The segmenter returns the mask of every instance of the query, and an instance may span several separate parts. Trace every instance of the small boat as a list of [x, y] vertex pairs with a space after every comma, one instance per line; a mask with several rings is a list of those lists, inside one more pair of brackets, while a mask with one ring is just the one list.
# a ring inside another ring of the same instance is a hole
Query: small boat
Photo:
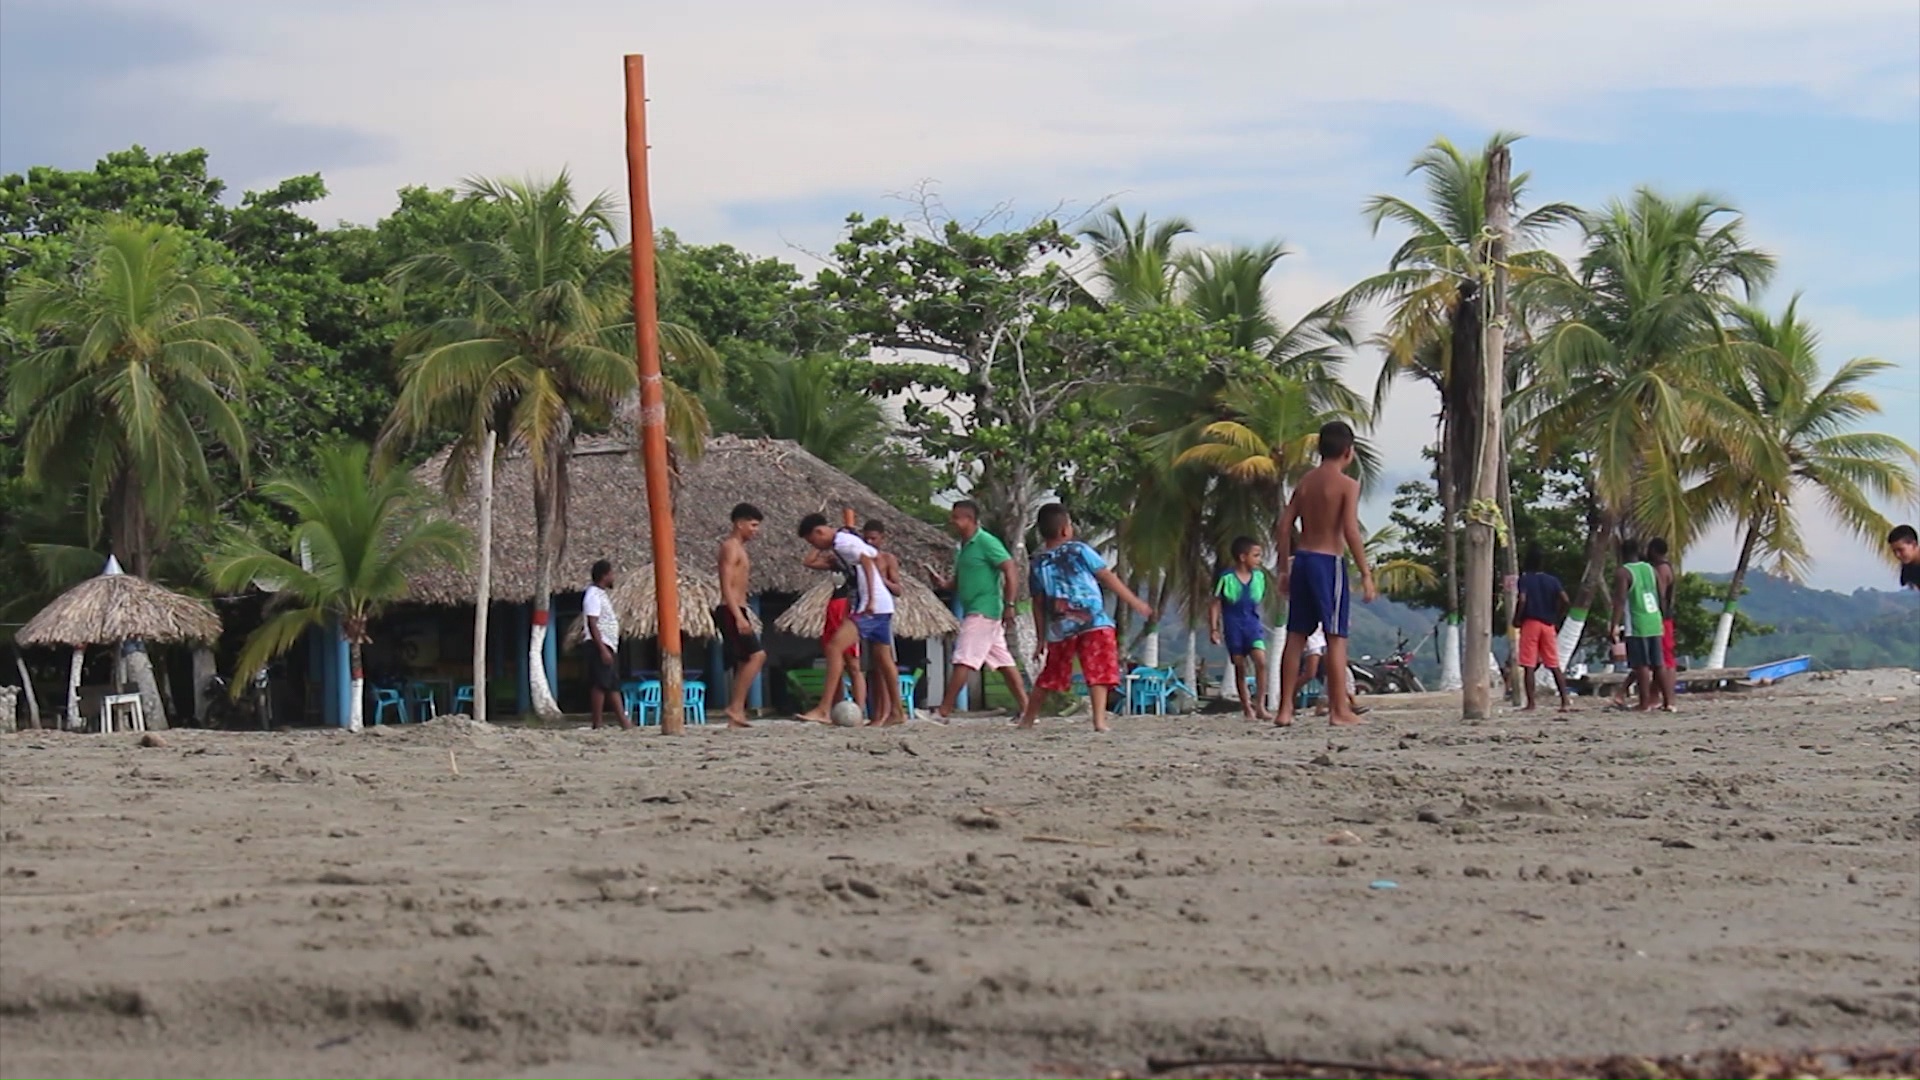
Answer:
[[1811, 655], [1801, 655], [1751, 667], [1747, 671], [1747, 678], [1755, 683], [1769, 683], [1791, 675], [1806, 673], [1811, 669]]

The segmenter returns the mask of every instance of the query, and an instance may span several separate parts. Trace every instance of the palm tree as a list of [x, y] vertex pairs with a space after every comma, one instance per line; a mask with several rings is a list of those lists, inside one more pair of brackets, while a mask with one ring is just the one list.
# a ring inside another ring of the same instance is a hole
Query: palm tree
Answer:
[[[632, 324], [630, 262], [626, 248], [614, 245], [613, 204], [604, 194], [580, 203], [564, 170], [552, 181], [470, 180], [466, 194], [498, 210], [504, 223], [498, 236], [415, 257], [396, 269], [392, 278], [400, 294], [418, 282], [449, 288], [461, 309], [401, 341], [401, 389], [381, 442], [389, 444], [447, 427], [459, 431], [445, 477], [452, 492], [462, 491], [491, 436], [525, 450], [532, 464], [537, 573], [530, 666], [533, 707], [544, 718], [560, 713], [547, 681], [543, 652], [549, 626], [555, 569], [566, 547], [569, 465], [574, 438], [582, 426], [605, 427], [638, 391]], [[707, 416], [698, 398], [668, 379], [665, 389], [669, 438], [690, 453], [699, 453], [707, 432]], [[695, 332], [665, 323], [659, 329], [664, 363], [715, 378], [720, 361]], [[489, 597], [483, 580], [475, 620], [481, 626]], [[483, 564], [491, 544], [490, 523], [482, 522]], [[485, 673], [476, 670], [476, 707]], [[481, 463], [489, 482], [494, 462]]]
[[1817, 495], [1831, 518], [1876, 547], [1890, 525], [1871, 500], [1912, 501], [1920, 491], [1920, 452], [1893, 436], [1853, 431], [1856, 422], [1881, 410], [1864, 383], [1895, 366], [1876, 358], [1853, 358], [1823, 381], [1816, 330], [1797, 315], [1797, 295], [1777, 319], [1748, 304], [1735, 307], [1730, 321], [1735, 339], [1757, 347], [1727, 393], [1749, 422], [1700, 442], [1694, 468], [1706, 478], [1691, 494], [1693, 504], [1704, 514], [1732, 515], [1743, 539], [1706, 666], [1722, 667], [1745, 577], [1755, 560], [1775, 574], [1797, 581], [1811, 559], [1802, 535], [1795, 502], [1796, 493], [1805, 489]]
[[1364, 536], [1364, 546], [1369, 566], [1373, 571], [1379, 591], [1386, 596], [1398, 599], [1435, 586], [1439, 581], [1439, 576], [1431, 567], [1416, 559], [1388, 556], [1402, 545], [1404, 538], [1397, 526], [1387, 525]]
[[849, 392], [837, 387], [832, 368], [837, 361], [832, 356], [810, 356], [796, 359], [764, 358], [753, 361], [748, 369], [752, 395], [737, 406], [745, 430], [763, 437], [790, 441], [844, 472], [857, 477], [872, 463], [888, 431], [886, 417], [878, 402], [864, 393]]
[[[1468, 156], [1446, 138], [1439, 138], [1414, 158], [1407, 174], [1422, 174], [1427, 195], [1425, 208], [1393, 195], [1375, 195], [1363, 210], [1375, 235], [1388, 222], [1406, 228], [1408, 237], [1389, 259], [1388, 269], [1353, 286], [1341, 300], [1343, 308], [1377, 303], [1387, 305], [1386, 327], [1374, 340], [1385, 356], [1374, 394], [1375, 411], [1383, 406], [1394, 382], [1405, 377], [1429, 384], [1439, 396], [1435, 464], [1443, 521], [1446, 615], [1450, 636], [1459, 618], [1459, 571], [1455, 528], [1474, 439], [1481, 350], [1479, 286], [1492, 270], [1488, 256], [1490, 235], [1485, 211], [1487, 163], [1492, 152], [1522, 137], [1501, 131], [1491, 136], [1480, 155]], [[1558, 259], [1534, 246], [1551, 230], [1575, 219], [1576, 209], [1556, 202], [1523, 213], [1521, 208], [1529, 173], [1512, 177], [1512, 237], [1506, 264], [1516, 286], [1537, 274], [1557, 272]]]
[[[1748, 245], [1738, 212], [1705, 196], [1672, 201], [1646, 189], [1583, 218], [1589, 244], [1575, 277], [1540, 277], [1527, 284], [1531, 300], [1561, 315], [1530, 350], [1539, 374], [1514, 399], [1516, 422], [1531, 424], [1543, 454], [1565, 445], [1591, 451], [1590, 486], [1597, 504], [1588, 543], [1588, 563], [1562, 641], [1569, 652], [1601, 581], [1609, 538], [1617, 528], [1632, 528], [1667, 537], [1677, 553], [1703, 524], [1688, 513], [1685, 480], [1689, 447], [1740, 429], [1748, 416], [1726, 393], [1740, 381], [1739, 366], [1747, 350], [1740, 349], [1721, 321], [1736, 302], [1733, 291], [1749, 292], [1770, 278], [1775, 260]], [[1741, 453], [1744, 440], [1721, 440], [1730, 452]]]
[[224, 299], [214, 267], [194, 263], [184, 234], [172, 228], [113, 217], [84, 239], [78, 272], [67, 279], [26, 281], [8, 308], [24, 338], [41, 346], [13, 364], [7, 404], [21, 426], [24, 472], [54, 486], [76, 480], [86, 487], [90, 539], [108, 538], [113, 553], [131, 573], [148, 577], [155, 552], [163, 546], [192, 488], [213, 490], [206, 445], [219, 445], [244, 468], [248, 441], [237, 410], [251, 367], [266, 355], [252, 332], [224, 313]]
[[1109, 207], [1108, 212], [1083, 226], [1078, 233], [1092, 248], [1095, 258], [1092, 274], [1102, 287], [1102, 305], [1140, 310], [1174, 303], [1179, 262], [1174, 247], [1176, 239], [1193, 231], [1190, 222], [1177, 216], [1152, 222], [1143, 214], [1130, 221], [1118, 207]]
[[[108, 219], [83, 236], [76, 273], [56, 280], [28, 280], [11, 299], [7, 309], [22, 339], [34, 349], [13, 363], [6, 403], [19, 425], [25, 476], [38, 478], [43, 490], [83, 488], [88, 543], [107, 540], [111, 551], [132, 574], [148, 578], [191, 495], [214, 489], [206, 447], [223, 449], [246, 474], [247, 438], [239, 413], [249, 375], [265, 352], [252, 332], [224, 312], [225, 300], [214, 267], [194, 261], [187, 236], [176, 229], [118, 217]], [[156, 726], [165, 727], [164, 705], [145, 649], [137, 647], [127, 658], [129, 673], [140, 689], [145, 713]]]
[[268, 609], [272, 616], [250, 636], [239, 655], [235, 692], [270, 660], [293, 648], [308, 630], [337, 621], [338, 631], [350, 645], [352, 681], [349, 728], [358, 731], [362, 723], [364, 682], [362, 654], [371, 620], [407, 595], [409, 578], [438, 564], [464, 562], [469, 537], [458, 525], [428, 513], [428, 503], [402, 470], [372, 471], [367, 447], [356, 444], [321, 452], [314, 475], [285, 477], [263, 485], [261, 493], [298, 519], [288, 547], [298, 558], [271, 551], [250, 536], [235, 537], [213, 561], [208, 574], [215, 589], [235, 591], [263, 582], [275, 592]]

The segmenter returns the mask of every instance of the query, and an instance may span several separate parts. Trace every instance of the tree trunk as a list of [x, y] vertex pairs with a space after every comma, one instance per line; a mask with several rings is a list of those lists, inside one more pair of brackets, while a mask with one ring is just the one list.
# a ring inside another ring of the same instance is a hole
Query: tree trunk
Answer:
[[212, 684], [217, 672], [215, 655], [211, 648], [201, 645], [192, 649], [192, 683], [194, 695], [194, 722], [205, 727], [211, 707], [213, 694]]
[[40, 711], [32, 677], [17, 646], [14, 650], [17, 669], [21, 677], [22, 689], [26, 696], [28, 709], [28, 716], [32, 730], [41, 729]]
[[[544, 721], [557, 721], [562, 715], [547, 678], [544, 650], [547, 635], [552, 632], [551, 617], [555, 555], [553, 532], [553, 502], [556, 485], [549, 465], [544, 468], [535, 465], [536, 479], [534, 497], [536, 557], [536, 585], [529, 648], [530, 655], [529, 680], [533, 711]], [[539, 474], [548, 472], [544, 480]]]
[[79, 693], [84, 657], [84, 647], [75, 647], [70, 664], [68, 685], [67, 708], [67, 724], [69, 730], [84, 730], [84, 721], [80, 714]]
[[1739, 599], [1752, 557], [1759, 538], [1760, 524], [1756, 521], [1748, 526], [1736, 566], [1728, 585], [1727, 596], [1717, 622], [1711, 649], [1706, 665], [1708, 669], [1724, 668]]
[[[1604, 572], [1613, 531], [1612, 517], [1604, 509], [1596, 507], [1590, 511], [1586, 561], [1574, 603], [1557, 639], [1557, 647], [1564, 666], [1571, 664], [1579, 646], [1587, 623], [1591, 621], [1595, 608], [1607, 609], [1611, 592], [1605, 587]], [[1610, 626], [1610, 609], [1600, 612], [1603, 626]]]
[[354, 640], [349, 643], [350, 655], [350, 696], [348, 720], [348, 730], [355, 733], [362, 731], [364, 718], [364, 674], [362, 652], [363, 646], [359, 641]]
[[1517, 583], [1519, 575], [1519, 539], [1514, 517], [1510, 481], [1510, 447], [1506, 446], [1503, 432], [1499, 474], [1499, 499], [1500, 511], [1508, 529], [1508, 542], [1505, 546], [1503, 571], [1502, 604], [1499, 610], [1499, 626], [1506, 628], [1505, 633], [1509, 640], [1509, 649], [1506, 667], [1509, 702], [1517, 706], [1524, 704], [1523, 674], [1518, 663], [1518, 636], [1514, 629], [1513, 616], [1518, 604]]
[[140, 697], [144, 722], [150, 730], [165, 730], [169, 727], [164, 699], [160, 693], [151, 659], [142, 642], [132, 642], [124, 660], [129, 679], [134, 685]]
[[1454, 460], [1454, 436], [1452, 430], [1456, 415], [1443, 404], [1441, 424], [1443, 430], [1436, 454], [1436, 482], [1439, 490], [1442, 513], [1444, 612], [1441, 688], [1448, 691], [1459, 689], [1461, 681], [1459, 635], [1460, 610], [1459, 559], [1457, 526], [1459, 515], [1459, 485]]
[[481, 469], [479, 481], [476, 592], [475, 600], [471, 715], [475, 721], [485, 722], [487, 718], [487, 664], [488, 624], [491, 596], [492, 529], [497, 432], [490, 428], [484, 434], [480, 455]]
[[1487, 719], [1493, 714], [1490, 690], [1495, 530], [1487, 512], [1498, 507], [1504, 450], [1503, 405], [1506, 308], [1506, 253], [1510, 200], [1510, 156], [1506, 147], [1496, 147], [1488, 156], [1485, 201], [1490, 237], [1487, 263], [1492, 267], [1492, 287], [1487, 291], [1478, 404], [1480, 405], [1472, 509], [1466, 532], [1468, 555], [1466, 570], [1466, 639], [1464, 643], [1462, 702], [1464, 719]]
[[1186, 686], [1195, 689], [1197, 695], [1197, 653], [1198, 637], [1197, 630], [1190, 626], [1187, 636], [1187, 646], [1182, 668], [1182, 676]]

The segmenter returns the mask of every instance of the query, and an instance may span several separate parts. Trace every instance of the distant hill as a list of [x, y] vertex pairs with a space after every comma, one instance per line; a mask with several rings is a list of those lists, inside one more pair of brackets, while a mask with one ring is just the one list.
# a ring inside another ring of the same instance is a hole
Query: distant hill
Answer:
[[[1849, 593], [1813, 589], [1767, 575], [1749, 574], [1741, 608], [1753, 620], [1776, 627], [1774, 634], [1737, 641], [1728, 652], [1730, 664], [1749, 664], [1809, 653], [1818, 668], [1920, 667], [1920, 592], [1859, 589]], [[1724, 585], [1731, 575], [1706, 573], [1708, 579]]]

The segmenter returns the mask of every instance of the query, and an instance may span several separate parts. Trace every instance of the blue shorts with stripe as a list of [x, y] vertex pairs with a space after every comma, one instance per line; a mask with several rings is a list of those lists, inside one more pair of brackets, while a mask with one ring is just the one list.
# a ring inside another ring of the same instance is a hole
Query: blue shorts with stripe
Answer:
[[1349, 637], [1350, 597], [1343, 560], [1335, 555], [1304, 551], [1293, 554], [1289, 583], [1287, 629], [1290, 634], [1310, 635], [1317, 629], [1323, 629], [1327, 637]]

